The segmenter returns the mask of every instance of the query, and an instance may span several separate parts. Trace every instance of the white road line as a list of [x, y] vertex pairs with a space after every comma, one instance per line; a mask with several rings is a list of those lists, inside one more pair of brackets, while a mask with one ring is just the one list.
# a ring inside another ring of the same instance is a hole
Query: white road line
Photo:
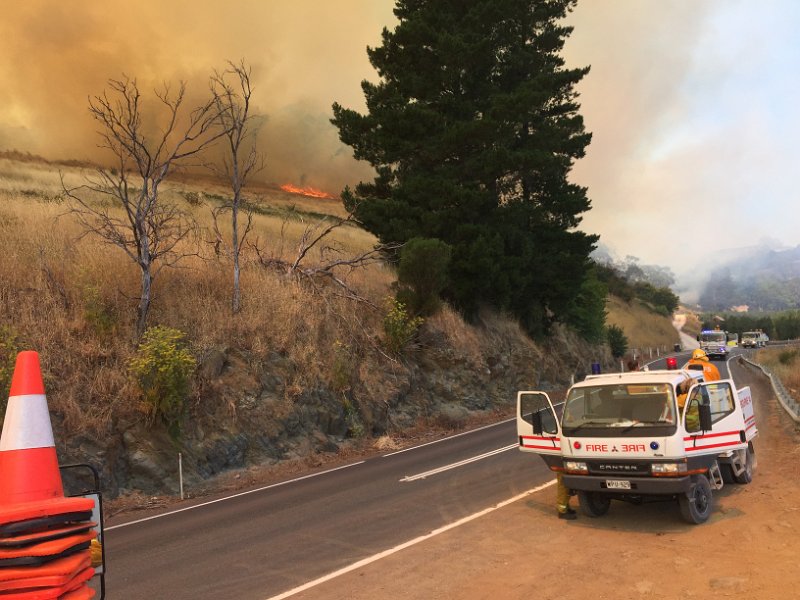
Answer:
[[517, 443], [479, 455], [470, 458], [421, 473], [415, 475], [407, 476], [399, 480], [401, 482], [409, 482], [427, 478], [427, 477], [449, 470], [463, 466], [501, 453], [518, 447]]
[[397, 451], [388, 454], [382, 455], [382, 458], [386, 458], [406, 452], [427, 446], [449, 440], [454, 438], [473, 433], [496, 426], [516, 420], [516, 416], [512, 418], [478, 428], [474, 429], [450, 436], [429, 442]]
[[387, 550], [366, 558], [290, 590], [269, 598], [266, 600], [282, 600], [363, 567], [441, 534], [479, 518], [553, 485], [557, 483], [555, 479], [499, 503], [495, 505], [437, 529]]
[[340, 470], [363, 464], [366, 461], [358, 461], [358, 462], [303, 476], [290, 480], [254, 489], [206, 502], [175, 510], [144, 518], [104, 528], [104, 531], [108, 531], [168, 516], [187, 511], [221, 502], [254, 493], [286, 485]]

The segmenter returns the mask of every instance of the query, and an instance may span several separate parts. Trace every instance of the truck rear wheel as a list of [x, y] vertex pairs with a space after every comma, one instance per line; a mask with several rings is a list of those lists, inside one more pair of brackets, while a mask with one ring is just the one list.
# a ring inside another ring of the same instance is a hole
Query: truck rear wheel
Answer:
[[735, 476], [737, 484], [748, 484], [752, 481], [755, 462], [755, 458], [751, 442], [746, 451], [745, 468], [739, 476]]
[[710, 484], [706, 476], [701, 474], [696, 476], [694, 483], [691, 490], [686, 494], [678, 497], [682, 517], [689, 523], [694, 524], [701, 524], [708, 520], [713, 509], [713, 497]]
[[594, 492], [578, 491], [579, 502], [581, 510], [585, 516], [596, 518], [604, 515], [609, 511], [611, 499], [607, 495]]

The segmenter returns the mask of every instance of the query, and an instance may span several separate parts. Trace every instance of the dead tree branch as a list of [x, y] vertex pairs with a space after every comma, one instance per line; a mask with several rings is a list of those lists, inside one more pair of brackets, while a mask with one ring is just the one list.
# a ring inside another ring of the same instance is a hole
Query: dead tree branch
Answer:
[[[377, 311], [378, 307], [351, 287], [346, 280], [348, 274], [375, 264], [383, 263], [385, 254], [396, 250], [401, 246], [394, 244], [380, 245], [360, 254], [343, 258], [331, 258], [332, 254], [341, 255], [341, 249], [335, 245], [322, 244], [332, 232], [353, 220], [352, 215], [345, 219], [325, 218], [312, 225], [306, 227], [298, 242], [295, 257], [291, 260], [286, 260], [279, 256], [268, 256], [259, 245], [258, 239], [251, 245], [257, 257], [258, 263], [263, 267], [303, 281], [317, 291], [321, 291], [321, 284], [325, 282], [333, 284], [341, 292], [334, 294], [346, 299], [365, 304]], [[320, 264], [306, 265], [309, 252], [317, 246], [320, 250]]]

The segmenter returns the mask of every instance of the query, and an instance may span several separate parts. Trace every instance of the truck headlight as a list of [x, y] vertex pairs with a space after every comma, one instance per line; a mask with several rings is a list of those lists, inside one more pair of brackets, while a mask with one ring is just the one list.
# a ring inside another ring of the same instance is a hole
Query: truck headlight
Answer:
[[687, 472], [687, 466], [685, 462], [677, 462], [675, 463], [655, 463], [651, 464], [651, 471], [652, 475], [672, 476], [676, 476], [684, 474]]
[[588, 467], [585, 462], [573, 461], [564, 461], [564, 470], [569, 473], [580, 474], [588, 474]]

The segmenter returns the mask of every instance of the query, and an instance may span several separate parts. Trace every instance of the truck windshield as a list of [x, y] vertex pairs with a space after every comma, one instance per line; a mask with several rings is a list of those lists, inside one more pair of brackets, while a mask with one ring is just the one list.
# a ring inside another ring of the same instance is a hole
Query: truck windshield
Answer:
[[724, 332], [720, 331], [715, 331], [713, 332], [703, 332], [701, 335], [701, 341], [708, 342], [719, 342], [726, 343], [726, 336]]
[[758, 334], [753, 332], [747, 332], [743, 333], [742, 338], [743, 340], [748, 339], [756, 339], [758, 336]]
[[564, 408], [562, 423], [563, 430], [572, 429], [571, 435], [581, 428], [602, 429], [613, 429], [621, 434], [624, 432], [620, 428], [631, 429], [650, 426], [667, 426], [676, 424], [676, 407], [674, 391], [671, 385], [659, 383], [637, 383], [635, 384], [611, 384], [573, 388], [569, 392]]

